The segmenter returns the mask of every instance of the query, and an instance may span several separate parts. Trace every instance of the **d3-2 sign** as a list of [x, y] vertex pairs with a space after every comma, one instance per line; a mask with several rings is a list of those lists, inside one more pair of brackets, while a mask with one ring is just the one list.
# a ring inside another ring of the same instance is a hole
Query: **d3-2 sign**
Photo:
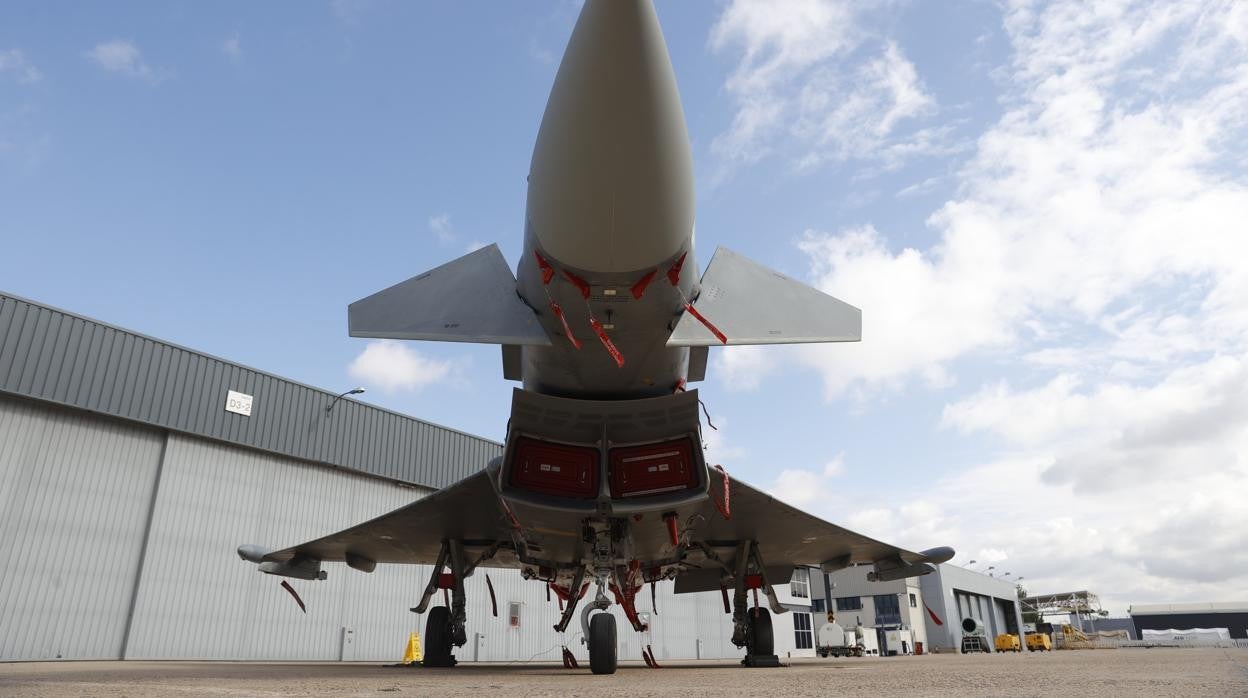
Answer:
[[226, 411], [250, 417], [252, 408], [253, 396], [232, 390], [228, 390], [225, 407]]

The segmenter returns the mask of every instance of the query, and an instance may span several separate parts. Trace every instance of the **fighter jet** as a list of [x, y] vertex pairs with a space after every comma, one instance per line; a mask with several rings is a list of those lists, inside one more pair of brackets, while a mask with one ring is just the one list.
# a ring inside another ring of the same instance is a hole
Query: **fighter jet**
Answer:
[[[454, 665], [454, 648], [466, 644], [464, 580], [480, 568], [517, 568], [525, 579], [545, 585], [566, 603], [555, 631], [564, 632], [582, 605], [579, 621], [594, 674], [610, 674], [617, 668], [615, 603], [635, 632], [647, 629], [634, 604], [644, 585], [673, 579], [676, 593], [720, 590], [747, 667], [775, 665], [770, 613], [784, 613], [774, 587], [789, 582], [795, 565], [816, 565], [825, 571], [867, 563], [878, 581], [921, 575], [954, 555], [948, 547], [915, 553], [865, 537], [777, 501], [705, 461], [697, 392], [688, 385], [704, 379], [711, 346], [860, 341], [860, 310], [721, 247], [699, 277], [694, 244], [694, 186], [691, 149], [673, 69], [651, 0], [586, 0], [562, 58], [536, 139], [530, 167], [523, 253], [514, 275], [494, 244], [349, 305], [351, 337], [501, 344], [503, 378], [523, 382], [513, 393], [503, 455], [472, 476], [391, 513], [317, 540], [274, 551], [247, 544], [237, 552], [265, 573], [310, 580], [325, 578], [323, 562], [340, 561], [366, 573], [383, 563], [431, 564], [434, 569], [414, 612], [425, 613], [424, 664]], [[450, 590], [451, 605], [429, 607], [438, 589]]]

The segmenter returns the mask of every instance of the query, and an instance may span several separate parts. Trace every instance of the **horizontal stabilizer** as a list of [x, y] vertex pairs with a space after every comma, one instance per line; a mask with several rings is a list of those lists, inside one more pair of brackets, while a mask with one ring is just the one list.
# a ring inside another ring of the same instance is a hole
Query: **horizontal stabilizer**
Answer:
[[796, 280], [769, 269], [721, 246], [711, 260], [701, 280], [701, 292], [694, 304], [694, 309], [727, 337], [723, 343], [692, 313], [686, 312], [680, 319], [668, 341], [667, 346], [750, 345], [861, 341], [861, 310]]
[[523, 345], [550, 345], [550, 340], [533, 311], [517, 295], [515, 278], [495, 243], [351, 304], [349, 308], [349, 335], [358, 337]]

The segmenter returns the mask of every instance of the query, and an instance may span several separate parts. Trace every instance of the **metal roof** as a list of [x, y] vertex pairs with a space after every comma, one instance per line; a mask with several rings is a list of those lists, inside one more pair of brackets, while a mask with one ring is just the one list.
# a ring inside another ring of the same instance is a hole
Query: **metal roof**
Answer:
[[[0, 392], [49, 402], [395, 480], [440, 489], [484, 467], [491, 458], [501, 454], [502, 444], [353, 400], [340, 400], [329, 414], [324, 410], [336, 394], [32, 301], [0, 292]], [[229, 390], [254, 396], [250, 417], [225, 411], [225, 402]]]
[[1248, 613], [1248, 603], [1242, 602], [1228, 602], [1218, 603], [1186, 603], [1164, 604], [1136, 604], [1129, 607], [1128, 612], [1130, 616], [1145, 615], [1194, 614], [1225, 613]]

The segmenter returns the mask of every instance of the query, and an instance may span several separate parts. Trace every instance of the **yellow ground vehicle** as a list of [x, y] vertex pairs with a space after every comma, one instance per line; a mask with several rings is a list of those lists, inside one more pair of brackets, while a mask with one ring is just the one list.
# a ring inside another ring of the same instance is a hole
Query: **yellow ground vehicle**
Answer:
[[1044, 633], [1028, 633], [1026, 637], [1026, 642], [1028, 651], [1052, 651], [1052, 644], [1049, 635]]
[[1009, 651], [1016, 652], [1020, 652], [1021, 648], [1018, 635], [1012, 634], [1001, 634], [996, 637], [994, 643], [996, 652], [1005, 652]]

